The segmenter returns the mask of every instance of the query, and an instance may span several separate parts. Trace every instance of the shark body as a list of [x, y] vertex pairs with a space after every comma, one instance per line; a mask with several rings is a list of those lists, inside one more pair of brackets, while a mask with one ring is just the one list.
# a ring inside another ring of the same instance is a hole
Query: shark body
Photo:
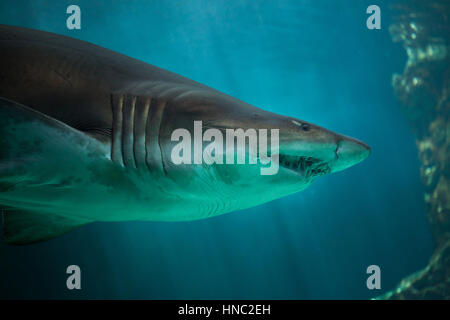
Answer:
[[[0, 207], [3, 213], [3, 230], [5, 240], [11, 244], [28, 244], [53, 238], [82, 225], [95, 221], [143, 220], [148, 221], [177, 221], [201, 219], [257, 205], [304, 189], [318, 176], [342, 170], [363, 160], [370, 154], [370, 148], [360, 141], [330, 131], [302, 120], [265, 111], [187, 78], [92, 44], [78, 40], [46, 32], [16, 27], [0, 25]], [[176, 165], [171, 162], [170, 154], [175, 143], [171, 139], [172, 132], [180, 127], [193, 132], [194, 121], [200, 121], [209, 128], [279, 129], [279, 153], [280, 169], [276, 175], [260, 175], [259, 165]]]

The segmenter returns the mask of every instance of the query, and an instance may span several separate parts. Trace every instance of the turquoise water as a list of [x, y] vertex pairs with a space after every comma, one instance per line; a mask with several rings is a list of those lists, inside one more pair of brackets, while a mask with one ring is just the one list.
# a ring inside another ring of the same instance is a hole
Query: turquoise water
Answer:
[[[356, 167], [319, 179], [303, 192], [257, 207], [205, 220], [179, 223], [95, 223], [50, 241], [26, 247], [9, 247], [0, 241], [0, 298], [64, 298], [210, 299], [367, 299], [392, 289], [403, 277], [425, 266], [434, 248], [426, 219], [417, 153], [412, 131], [393, 94], [391, 79], [393, 72], [402, 72], [406, 57], [402, 46], [392, 43], [388, 31], [390, 15], [385, 1], [376, 1], [382, 11], [382, 30], [366, 29], [366, 8], [372, 1], [274, 1], [173, 1], [43, 1], [8, 1], [0, 0], [0, 23], [22, 26], [54, 32], [89, 41], [194, 79], [264, 109], [306, 120], [367, 142], [372, 148], [372, 155]], [[66, 287], [66, 266], [78, 264], [82, 271], [82, 290], [69, 291]], [[66, 7], [71, 4], [80, 5], [82, 14], [82, 29], [71, 31], [66, 28]], [[368, 290], [366, 268], [373, 263], [381, 267], [381, 290]]]

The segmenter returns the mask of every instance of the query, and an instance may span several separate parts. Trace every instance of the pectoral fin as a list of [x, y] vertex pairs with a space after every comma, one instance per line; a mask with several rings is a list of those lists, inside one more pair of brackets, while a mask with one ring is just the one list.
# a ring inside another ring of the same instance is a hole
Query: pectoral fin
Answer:
[[84, 169], [90, 163], [107, 160], [109, 152], [106, 144], [81, 131], [69, 126], [64, 123], [18, 103], [0, 97], [0, 192], [10, 190], [15, 186], [19, 187], [25, 183], [40, 185], [48, 183], [58, 183], [58, 179], [71, 173], [75, 176], [74, 168]]
[[5, 242], [12, 245], [26, 245], [51, 239], [60, 236], [92, 221], [84, 220], [77, 220], [56, 215], [29, 211], [10, 209], [2, 209], [3, 235]]
[[[3, 220], [3, 233], [5, 241], [10, 244], [19, 245], [29, 244], [46, 240], [59, 236], [91, 221], [69, 218], [51, 213], [44, 212], [40, 209], [32, 207], [33, 203], [41, 205], [49, 199], [42, 199], [43, 203], [40, 203], [41, 197], [45, 197], [45, 187], [51, 185], [63, 195], [63, 187], [69, 189], [76, 179], [69, 179], [71, 175], [78, 177], [86, 175], [86, 167], [90, 164], [100, 161], [107, 161], [104, 144], [96, 139], [57, 120], [18, 103], [0, 97], [0, 203]], [[11, 201], [20, 204], [28, 203], [25, 210], [8, 207]], [[16, 195], [13, 200], [7, 198], [11, 194]]]
[[13, 161], [16, 159], [43, 157], [50, 155], [54, 156], [63, 152], [67, 157], [82, 150], [84, 154], [104, 154], [105, 150], [104, 146], [100, 141], [85, 133], [69, 126], [64, 123], [18, 103], [0, 97], [0, 161]]

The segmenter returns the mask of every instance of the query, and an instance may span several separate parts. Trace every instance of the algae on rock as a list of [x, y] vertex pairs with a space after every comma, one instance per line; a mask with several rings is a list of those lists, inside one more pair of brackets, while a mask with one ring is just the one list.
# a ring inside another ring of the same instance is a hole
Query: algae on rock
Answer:
[[436, 245], [435, 251], [427, 267], [402, 280], [398, 287], [379, 298], [384, 299], [450, 299], [450, 170], [449, 163], [450, 141], [450, 125], [449, 121], [450, 109], [450, 0], [432, 0], [430, 1], [415, 1], [401, 2], [391, 7], [394, 18], [389, 30], [394, 42], [401, 42], [409, 58], [402, 74], [394, 74], [392, 81], [394, 91], [413, 127], [421, 165], [420, 172], [425, 189], [424, 199], [426, 204], [427, 215]]

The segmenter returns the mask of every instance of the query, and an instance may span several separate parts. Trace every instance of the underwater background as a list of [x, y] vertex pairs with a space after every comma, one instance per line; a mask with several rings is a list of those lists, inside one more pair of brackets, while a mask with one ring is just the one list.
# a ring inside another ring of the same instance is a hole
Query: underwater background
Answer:
[[[360, 164], [342, 172], [319, 178], [305, 191], [256, 207], [204, 220], [188, 222], [141, 222], [93, 223], [50, 241], [29, 246], [13, 247], [0, 242], [0, 298], [65, 299], [370, 299], [391, 290], [406, 276], [426, 266], [434, 248], [430, 227], [426, 220], [423, 185], [420, 179], [420, 166], [412, 129], [395, 96], [392, 86], [392, 75], [403, 71], [407, 57], [401, 45], [392, 41], [388, 28], [391, 17], [386, 5], [395, 1], [240, 0], [92, 1], [0, 0], [0, 23], [21, 26], [63, 34], [91, 42], [186, 76], [266, 110], [306, 120], [334, 131], [361, 139], [372, 147], [372, 155]], [[381, 9], [381, 30], [369, 30], [366, 26], [366, 7], [376, 3]], [[82, 290], [68, 290], [66, 268], [73, 263], [81, 268]], [[68, 30], [66, 8], [73, 3], [81, 7], [81, 30]], [[366, 285], [368, 266], [374, 264], [381, 267], [381, 290], [369, 290]]]

